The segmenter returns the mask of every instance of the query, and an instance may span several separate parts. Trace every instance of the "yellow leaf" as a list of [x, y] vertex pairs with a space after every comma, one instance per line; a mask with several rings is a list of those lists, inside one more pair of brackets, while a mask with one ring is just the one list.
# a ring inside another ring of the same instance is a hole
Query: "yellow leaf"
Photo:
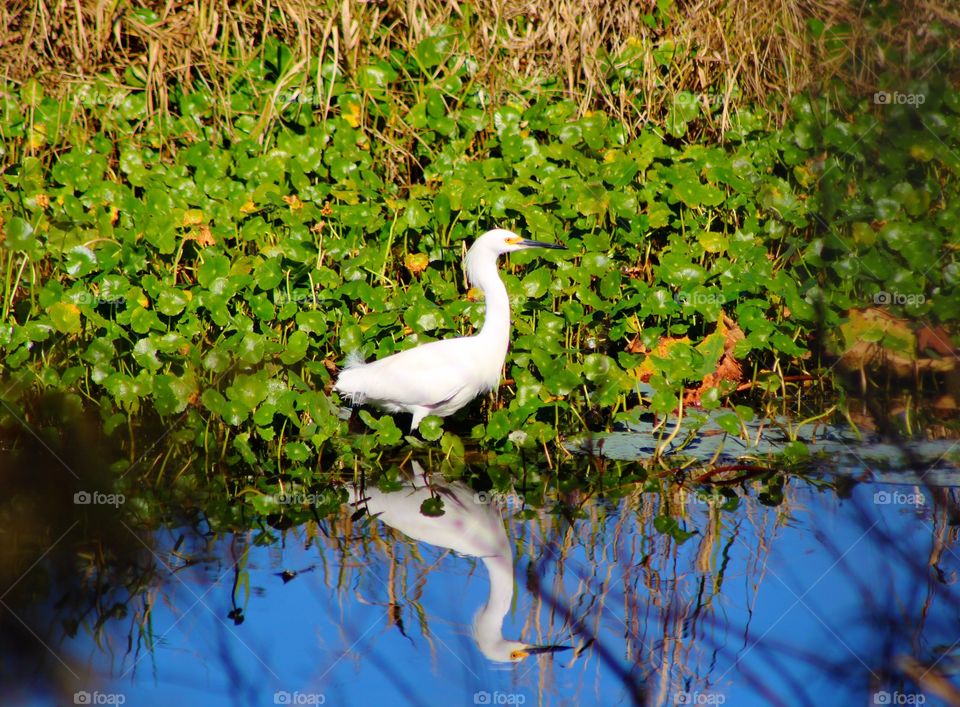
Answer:
[[355, 102], [349, 102], [346, 106], [343, 116], [346, 121], [351, 127], [355, 128], [359, 127], [361, 120], [361, 109], [359, 104]]
[[184, 214], [182, 220], [182, 227], [189, 227], [199, 225], [204, 222], [204, 216], [202, 210], [196, 209], [188, 209]]
[[36, 124], [30, 131], [26, 144], [29, 149], [38, 149], [47, 143], [47, 132], [46, 127], [42, 124]]
[[720, 253], [726, 249], [727, 239], [725, 234], [711, 231], [702, 231], [697, 234], [697, 241], [705, 251], [712, 253]]
[[427, 254], [423, 253], [412, 253], [406, 255], [404, 263], [407, 270], [413, 275], [417, 275], [423, 272], [427, 267], [429, 263], [429, 258]]

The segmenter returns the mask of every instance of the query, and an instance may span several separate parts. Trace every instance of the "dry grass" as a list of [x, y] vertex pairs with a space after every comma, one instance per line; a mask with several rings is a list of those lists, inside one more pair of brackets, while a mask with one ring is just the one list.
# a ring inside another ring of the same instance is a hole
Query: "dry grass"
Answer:
[[[876, 76], [889, 60], [879, 47], [944, 50], [953, 59], [960, 32], [960, 11], [955, 0], [948, 3], [919, 0], [906, 3], [900, 16], [886, 23], [864, 17], [863, 7], [847, 0], [684, 0], [666, 4], [663, 12], [650, 0], [478, 0], [473, 5], [453, 0], [361, 1], [252, 0], [239, 6], [224, 0], [150, 1], [17, 0], [0, 10], [0, 66], [5, 67], [6, 81], [19, 82], [34, 76], [56, 93], [100, 74], [121, 86], [125, 70], [133, 70], [145, 80], [151, 108], [164, 107], [170, 82], [200, 82], [225, 94], [234, 72], [261, 49], [265, 37], [273, 36], [291, 48], [294, 60], [292, 74], [308, 66], [310, 56], [334, 61], [347, 70], [396, 48], [409, 49], [444, 25], [453, 29], [480, 66], [479, 78], [496, 100], [512, 89], [556, 77], [581, 110], [603, 109], [634, 127], [663, 120], [677, 92], [685, 89], [704, 100], [722, 100], [724, 109], [710, 128], [722, 133], [732, 110], [741, 102], [766, 104], [775, 120], [783, 117], [789, 97], [803, 90], [818, 90], [837, 78], [868, 91], [876, 89]], [[630, 79], [615, 84], [608, 79], [626, 47], [641, 49]], [[840, 31], [838, 36], [815, 38], [807, 27], [812, 18]], [[675, 45], [677, 51], [668, 67], [655, 61], [653, 49]], [[157, 21], [144, 21], [144, 10], [156, 13]]]

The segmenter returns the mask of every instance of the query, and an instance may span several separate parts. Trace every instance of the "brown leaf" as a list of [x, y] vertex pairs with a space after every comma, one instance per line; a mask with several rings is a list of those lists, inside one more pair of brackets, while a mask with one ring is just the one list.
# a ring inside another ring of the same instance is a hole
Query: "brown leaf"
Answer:
[[203, 247], [215, 245], [216, 242], [211, 230], [208, 226], [204, 224], [195, 232], [191, 234], [192, 239], [195, 240], [198, 245]]
[[737, 343], [745, 338], [743, 331], [736, 322], [724, 313], [721, 317], [717, 324], [717, 331], [723, 334], [725, 343], [724, 349], [727, 354], [732, 354], [733, 349]]
[[626, 347], [626, 351], [629, 353], [639, 354], [647, 353], [647, 349], [643, 344], [640, 334], [636, 334]]
[[917, 350], [922, 353], [929, 350], [943, 356], [956, 356], [960, 351], [952, 343], [950, 336], [942, 326], [932, 326], [928, 324], [924, 324], [917, 331]]
[[728, 354], [724, 354], [719, 361], [715, 374], [709, 375], [715, 375], [717, 382], [723, 380], [735, 382], [740, 382], [742, 378], [742, 368], [738, 361], [732, 356]]

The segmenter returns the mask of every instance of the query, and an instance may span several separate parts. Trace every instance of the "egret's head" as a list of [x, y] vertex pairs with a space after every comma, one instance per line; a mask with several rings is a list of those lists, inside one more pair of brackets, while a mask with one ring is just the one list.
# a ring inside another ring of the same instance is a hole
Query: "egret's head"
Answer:
[[469, 251], [482, 250], [493, 252], [497, 255], [534, 247], [553, 249], [563, 249], [562, 245], [531, 240], [523, 238], [511, 231], [504, 229], [493, 229], [480, 236], [474, 243]]
[[468, 278], [471, 283], [478, 283], [478, 278], [484, 268], [495, 266], [495, 262], [499, 255], [529, 248], [564, 249], [562, 245], [531, 240], [523, 238], [511, 231], [504, 229], [493, 229], [483, 234], [476, 240], [468, 251], [465, 262]]
[[543, 646], [533, 645], [517, 641], [502, 640], [491, 646], [481, 648], [488, 659], [499, 662], [519, 662], [531, 656], [568, 650], [570, 646], [561, 646], [547, 645]]

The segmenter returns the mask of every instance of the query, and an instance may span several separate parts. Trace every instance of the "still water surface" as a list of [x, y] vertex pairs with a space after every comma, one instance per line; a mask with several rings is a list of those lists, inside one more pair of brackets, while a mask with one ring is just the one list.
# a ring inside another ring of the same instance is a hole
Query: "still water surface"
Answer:
[[[152, 608], [145, 636], [128, 620], [110, 620], [98, 644], [86, 630], [51, 643], [50, 649], [75, 676], [73, 699], [90, 704], [173, 705], [376, 704], [670, 705], [683, 704], [766, 705], [943, 704], [928, 675], [903, 681], [917, 661], [937, 664], [936, 675], [951, 680], [960, 662], [957, 595], [958, 542], [946, 510], [956, 491], [895, 484], [860, 484], [841, 492], [821, 481], [791, 479], [781, 506], [767, 507], [742, 491], [739, 508], [728, 510], [685, 490], [587, 501], [577, 513], [520, 513], [520, 496], [478, 494], [456, 483], [433, 482], [448, 512], [439, 519], [411, 513], [427, 492], [412, 486], [391, 494], [367, 491], [369, 514], [345, 505], [341, 518], [293, 528], [207, 538], [195, 528], [155, 530], [152, 540], [160, 578], [143, 594]], [[503, 640], [570, 648], [504, 663]], [[657, 530], [654, 521], [668, 510], [693, 535], [682, 544]], [[37, 704], [73, 704], [36, 683], [17, 698]]]

